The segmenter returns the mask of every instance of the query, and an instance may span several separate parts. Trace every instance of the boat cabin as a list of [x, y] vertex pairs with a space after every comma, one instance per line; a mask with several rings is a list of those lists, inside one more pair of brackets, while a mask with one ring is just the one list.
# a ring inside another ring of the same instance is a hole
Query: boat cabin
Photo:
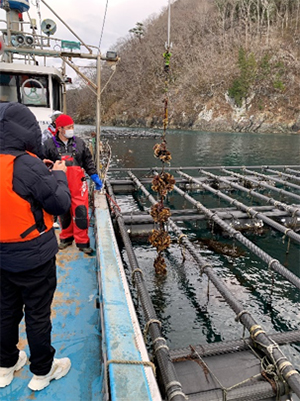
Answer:
[[0, 63], [1, 74], [0, 79], [0, 102], [18, 102], [28, 106], [30, 110], [34, 113], [39, 123], [42, 130], [46, 128], [50, 122], [49, 116], [53, 110], [62, 110], [62, 98], [63, 78], [59, 71], [52, 67], [46, 67], [35, 65], [4, 63]]

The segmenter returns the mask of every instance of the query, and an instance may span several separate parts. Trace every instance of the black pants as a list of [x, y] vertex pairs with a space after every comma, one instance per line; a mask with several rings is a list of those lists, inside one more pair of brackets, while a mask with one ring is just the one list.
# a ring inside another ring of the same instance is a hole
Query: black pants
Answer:
[[45, 375], [50, 371], [55, 351], [51, 344], [51, 331], [52, 327], [50, 317], [51, 309], [51, 305], [57, 282], [56, 275], [56, 258], [54, 257], [44, 264], [31, 270], [17, 273], [8, 272], [2, 269], [0, 271], [1, 278], [0, 293], [0, 367], [11, 367], [15, 365], [18, 359], [19, 353], [17, 346], [19, 339], [19, 324], [23, 316], [23, 309], [25, 314], [25, 319], [27, 338], [30, 350], [30, 368], [31, 372], [37, 375]]

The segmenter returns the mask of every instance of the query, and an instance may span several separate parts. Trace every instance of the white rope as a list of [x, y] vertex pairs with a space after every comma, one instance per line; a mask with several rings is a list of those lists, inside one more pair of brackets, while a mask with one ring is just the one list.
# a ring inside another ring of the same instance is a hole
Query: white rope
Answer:
[[114, 66], [113, 72], [106, 83], [102, 89], [100, 94], [102, 95], [103, 91], [104, 91], [114, 75], [116, 71], [116, 66], [117, 68], [118, 60], [115, 65], [114, 63], [114, 65], [113, 68]]

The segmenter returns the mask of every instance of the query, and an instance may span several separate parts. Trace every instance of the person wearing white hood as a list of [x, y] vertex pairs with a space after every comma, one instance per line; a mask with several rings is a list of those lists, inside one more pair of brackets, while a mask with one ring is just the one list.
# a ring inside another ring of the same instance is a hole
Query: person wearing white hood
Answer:
[[42, 143], [43, 145], [45, 141], [55, 135], [57, 130], [56, 127], [56, 120], [59, 115], [63, 114], [61, 111], [57, 110], [56, 109], [49, 117], [51, 118], [51, 122], [47, 128], [42, 132]]

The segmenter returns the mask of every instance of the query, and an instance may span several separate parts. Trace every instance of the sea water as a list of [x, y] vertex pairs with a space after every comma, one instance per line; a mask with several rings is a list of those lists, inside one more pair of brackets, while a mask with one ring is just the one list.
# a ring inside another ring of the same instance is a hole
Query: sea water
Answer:
[[[152, 264], [157, 253], [147, 241], [134, 243], [135, 252], [159, 320], [162, 322], [162, 331], [171, 349], [243, 338], [243, 326], [235, 321], [235, 315], [213, 285], [209, 281], [186, 251], [179, 246], [174, 237], [171, 245], [166, 253], [167, 271], [166, 277], [157, 277]], [[252, 315], [268, 334], [300, 329], [300, 291], [276, 273], [269, 271], [266, 264], [240, 244], [235, 243], [240, 253], [240, 257], [231, 257], [216, 253], [203, 244], [200, 239], [213, 238], [224, 243], [230, 242], [225, 238], [221, 237], [203, 222], [178, 222], [179, 226], [192, 241], [199, 252], [213, 266], [215, 271], [234, 295]], [[213, 166], [298, 165], [300, 160], [300, 135], [243, 133], [216, 133], [177, 131], [169, 130], [166, 137], [167, 146], [172, 155], [171, 166], [178, 167], [194, 166], [198, 167]], [[147, 176], [151, 173], [150, 167], [162, 165], [153, 155], [153, 147], [160, 139], [144, 139], [130, 138], [130, 133], [142, 132], [138, 129], [114, 128], [109, 129], [116, 133], [109, 140], [112, 151], [111, 167], [150, 168], [140, 173], [133, 171], [138, 177]], [[247, 234], [248, 238], [300, 277], [300, 246], [271, 229], [267, 228], [259, 235]], [[124, 212], [133, 212], [146, 209], [150, 206], [142, 195], [139, 200], [131, 195], [117, 196], [118, 203]], [[300, 369], [300, 343], [280, 347], [298, 370]], [[211, 196], [195, 192], [193, 196], [207, 207], [225, 207], [229, 205]], [[173, 192], [168, 198], [168, 205], [172, 208], [194, 208]], [[141, 324], [145, 324], [139, 304], [135, 296], [135, 288], [131, 287]], [[240, 194], [238, 199], [249, 205], [251, 201], [246, 195]], [[108, 174], [112, 177], [123, 177], [127, 174], [115, 172]], [[125, 249], [122, 254], [126, 268], [128, 262]], [[129, 267], [127, 279], [131, 280]], [[83, 132], [88, 127], [79, 127]], [[277, 195], [272, 193], [273, 198], [278, 199]], [[186, 256], [183, 262], [182, 252]]]

